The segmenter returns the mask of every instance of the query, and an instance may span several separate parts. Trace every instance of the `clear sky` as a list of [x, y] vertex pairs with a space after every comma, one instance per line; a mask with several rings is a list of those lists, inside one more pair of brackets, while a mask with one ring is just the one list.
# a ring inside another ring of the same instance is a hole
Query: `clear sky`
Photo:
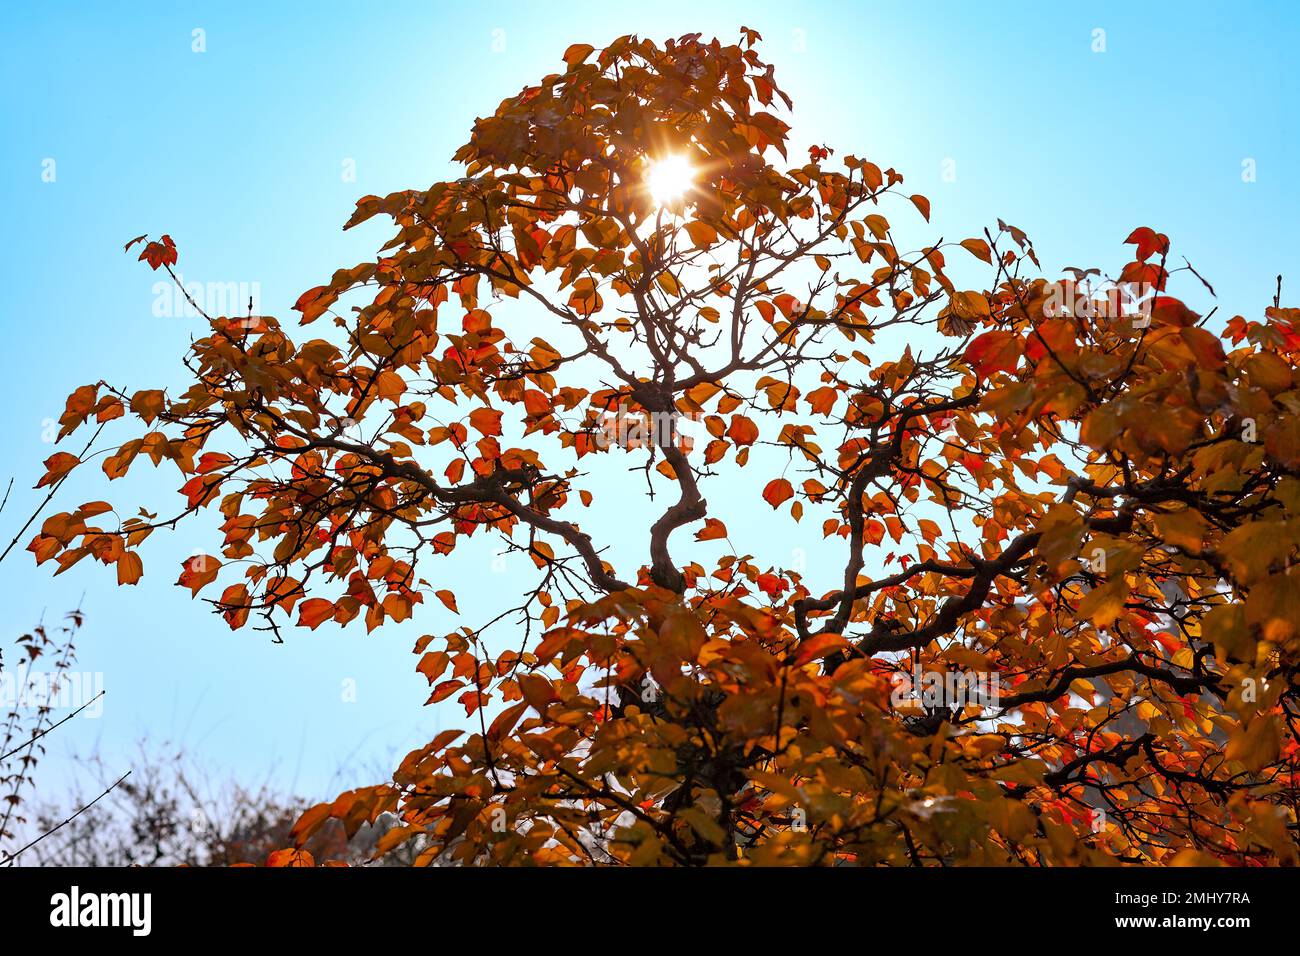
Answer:
[[[660, 39], [694, 32], [734, 39], [742, 23], [765, 34], [764, 54], [795, 101], [793, 144], [800, 152], [815, 141], [898, 168], [934, 205], [934, 234], [959, 240], [1002, 218], [1030, 233], [1046, 268], [1098, 265], [1114, 272], [1125, 260], [1120, 243], [1135, 225], [1169, 233], [1175, 264], [1185, 255], [1217, 289], [1221, 317], [1259, 317], [1280, 272], [1300, 283], [1296, 48], [1300, 13], [1293, 4], [828, 3], [694, 2], [615, 3], [263, 2], [12, 4], [0, 24], [0, 165], [5, 253], [0, 259], [0, 443], [16, 489], [0, 519], [5, 544], [35, 505], [40, 462], [53, 452], [42, 433], [73, 387], [105, 378], [127, 389], [181, 385], [180, 359], [199, 324], [158, 305], [157, 276], [121, 249], [134, 235], [169, 233], [178, 241], [185, 280], [258, 288], [260, 310], [288, 319], [294, 299], [339, 268], [367, 259], [388, 235], [386, 226], [341, 233], [355, 199], [458, 176], [449, 159], [476, 117], [560, 65], [565, 47], [634, 32]], [[275, 783], [321, 799], [345, 785], [377, 781], [394, 758], [457, 720], [455, 702], [424, 710], [424, 679], [413, 673], [412, 638], [459, 624], [434, 601], [398, 628], [290, 631], [283, 646], [251, 631], [233, 632], [173, 583], [182, 557], [213, 544], [210, 527], [195, 526], [145, 548], [146, 575], [137, 588], [116, 588], [111, 572], [87, 561], [56, 579], [17, 548], [0, 568], [4, 645], [43, 616], [51, 622], [80, 602], [87, 614], [78, 669], [104, 674], [104, 714], [60, 728], [45, 779], [51, 791], [78, 773], [66, 753], [99, 745], [109, 764], [129, 767], [137, 738], [180, 741], [216, 774]], [[97, 472], [68, 481], [53, 510], [108, 496], [129, 504], [171, 502], [180, 483], [174, 468], [110, 489]], [[494, 607], [513, 573], [493, 571], [489, 552], [463, 549], [447, 572], [468, 621]], [[759, 524], [731, 531], [755, 551], [773, 533]], [[1182, 287], [1201, 312], [1211, 305], [1203, 292]], [[356, 702], [343, 700], [346, 680], [355, 681]]]

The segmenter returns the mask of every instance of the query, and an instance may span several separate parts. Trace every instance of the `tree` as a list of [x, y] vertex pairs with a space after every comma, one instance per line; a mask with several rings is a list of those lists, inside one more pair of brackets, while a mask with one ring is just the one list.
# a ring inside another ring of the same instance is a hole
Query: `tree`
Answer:
[[[135, 584], [148, 535], [215, 506], [224, 520], [219, 553], [187, 561], [179, 583], [206, 597], [233, 627], [339, 624], [406, 620], [431, 592], [454, 609], [436, 569], [468, 537], [492, 534], [537, 565], [503, 650], [479, 627], [423, 638], [414, 647], [436, 702], [456, 696], [470, 720], [407, 756], [390, 781], [308, 809], [293, 830], [298, 847], [331, 818], [352, 830], [388, 811], [402, 816], [378, 851], [419, 836], [422, 863], [822, 864], [1295, 863], [1300, 483], [1300, 312], [1275, 300], [1258, 322], [1234, 316], [1219, 333], [1168, 290], [1175, 279], [1213, 295], [1191, 266], [1169, 269], [1170, 240], [1146, 226], [1129, 235], [1135, 254], [1113, 281], [1091, 269], [1049, 281], [1026, 234], [1007, 223], [960, 242], [906, 242], [887, 215], [923, 229], [930, 207], [892, 168], [816, 145], [788, 160], [787, 99], [745, 28], [739, 42], [623, 39], [567, 49], [564, 69], [504, 101], [457, 153], [464, 178], [360, 201], [348, 227], [386, 215], [398, 230], [379, 254], [300, 296], [301, 342], [269, 316], [212, 317], [186, 359], [193, 381], [182, 395], [85, 385], [69, 398], [61, 433], [130, 413], [149, 430], [110, 449], [101, 467], [114, 480], [145, 456], [181, 469], [185, 507], [166, 520], [147, 511], [112, 528], [106, 502], [48, 518], [29, 550], [63, 569], [90, 554]], [[707, 491], [769, 521], [819, 520], [834, 573], [784, 568], [735, 550]], [[582, 517], [603, 469], [633, 518], [643, 485], [654, 513], [647, 527], [594, 530]], [[168, 237], [143, 245], [142, 260], [171, 272], [177, 247]], [[608, 546], [639, 540], [641, 565], [614, 566]], [[47, 483], [84, 462], [63, 452], [48, 460]], [[291, 846], [274, 863], [313, 862]]]
[[[5, 712], [0, 737], [0, 868], [45, 855], [43, 842], [73, 823], [126, 780], [129, 769], [89, 801], [80, 801], [62, 816], [43, 813], [33, 822], [28, 815], [36, 783], [36, 769], [46, 754], [49, 736], [70, 720], [100, 702], [105, 691], [94, 693], [71, 669], [76, 659], [76, 639], [86, 617], [80, 607], [64, 616], [62, 625], [46, 626], [43, 619], [29, 632], [15, 638], [9, 662], [0, 648], [0, 702]], [[41, 480], [50, 489], [0, 554], [1, 564], [56, 495], [68, 471], [61, 478]], [[0, 500], [0, 513], [6, 507], [14, 481], [11, 477]], [[65, 704], [71, 712], [56, 720], [56, 710]], [[48, 661], [48, 671], [37, 667]]]
[[[77, 610], [66, 615], [64, 624], [46, 628], [43, 621], [13, 642], [9, 663], [0, 649], [0, 699], [5, 711], [0, 736], [0, 865], [8, 864], [28, 837], [19, 835], [19, 829], [29, 822], [23, 804], [31, 802], [27, 791], [35, 787], [35, 770], [46, 753], [47, 737], [69, 718], [57, 719], [55, 711], [60, 698], [69, 699], [69, 672], [75, 661], [75, 638], [85, 620], [82, 612]], [[37, 670], [37, 664], [50, 661], [49, 671]], [[72, 700], [83, 709], [93, 701]]]

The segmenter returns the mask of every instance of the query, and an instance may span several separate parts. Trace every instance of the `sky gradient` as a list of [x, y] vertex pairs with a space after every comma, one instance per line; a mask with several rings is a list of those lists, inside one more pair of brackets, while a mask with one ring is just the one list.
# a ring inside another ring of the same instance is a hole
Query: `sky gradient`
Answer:
[[[1293, 62], [1300, 15], [1289, 3], [1238, 6], [1097, 4], [735, 3], [569, 4], [317, 3], [299, 9], [286, 3], [27, 5], [7, 11], [0, 46], [0, 178], [6, 222], [0, 434], [14, 491], [0, 521], [6, 544], [42, 496], [31, 490], [51, 452], [46, 428], [74, 387], [104, 378], [130, 390], [182, 384], [181, 357], [200, 325], [159, 300], [158, 275], [121, 250], [137, 234], [174, 236], [185, 280], [259, 290], [259, 309], [287, 320], [298, 293], [369, 257], [388, 236], [387, 224], [341, 232], [356, 199], [460, 175], [449, 159], [476, 117], [561, 65], [561, 53], [574, 41], [599, 45], [631, 31], [660, 39], [698, 31], [732, 41], [743, 23], [766, 37], [761, 51], [794, 101], [792, 144], [799, 152], [816, 142], [896, 168], [934, 204], [933, 234], [960, 240], [1003, 218], [1031, 235], [1048, 274], [1065, 266], [1116, 268], [1127, 260], [1120, 243], [1135, 226], [1149, 225], [1171, 236], [1173, 264], [1187, 257], [1219, 294], [1181, 285], [1194, 308], [1258, 319], [1281, 273], [1300, 282], [1300, 250], [1291, 234], [1300, 213], [1300, 137], [1293, 117], [1300, 90]], [[367, 635], [361, 627], [290, 631], [283, 646], [251, 631], [233, 632], [173, 582], [181, 560], [196, 549], [213, 550], [211, 520], [146, 545], [146, 575], [136, 588], [116, 588], [111, 571], [87, 561], [56, 579], [17, 547], [0, 570], [5, 645], [43, 616], [48, 623], [79, 604], [87, 614], [77, 669], [104, 674], [104, 714], [59, 729], [41, 789], [78, 779], [70, 754], [99, 747], [108, 763], [130, 767], [138, 738], [179, 742], [218, 775], [261, 781], [322, 800], [343, 787], [379, 780], [395, 758], [457, 720], [458, 704], [421, 708], [427, 691], [409, 652], [413, 637], [460, 624], [432, 601], [412, 621]], [[490, 549], [463, 549], [447, 572], [467, 623], [493, 608], [512, 572], [493, 569]], [[52, 511], [106, 496], [129, 504], [170, 503], [181, 481], [173, 468], [109, 489], [98, 471], [69, 480]], [[757, 550], [773, 533], [758, 525], [734, 530]], [[800, 547], [796, 532], [781, 531], [783, 548]]]

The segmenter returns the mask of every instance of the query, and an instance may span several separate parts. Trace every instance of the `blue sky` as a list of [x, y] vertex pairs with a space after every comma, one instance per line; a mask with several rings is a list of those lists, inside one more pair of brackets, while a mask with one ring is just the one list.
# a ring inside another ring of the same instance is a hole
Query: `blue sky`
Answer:
[[[4, 376], [0, 376], [0, 439], [16, 489], [0, 520], [6, 543], [39, 499], [31, 490], [51, 449], [41, 432], [74, 387], [103, 377], [130, 389], [180, 385], [193, 320], [155, 314], [156, 276], [121, 248], [138, 233], [173, 235], [187, 281], [257, 284], [262, 310], [286, 318], [299, 292], [372, 255], [387, 227], [341, 232], [356, 198], [457, 176], [449, 160], [477, 116], [558, 66], [565, 47], [635, 32], [661, 39], [695, 31], [733, 39], [742, 23], [765, 34], [764, 54], [795, 101], [793, 144], [801, 151], [815, 141], [895, 167], [934, 202], [934, 235], [963, 239], [1000, 217], [1029, 232], [1048, 271], [1067, 265], [1119, 267], [1124, 236], [1138, 224], [1163, 230], [1219, 292], [1220, 316], [1259, 317], [1280, 272], [1300, 282], [1300, 249], [1291, 234], [1300, 212], [1300, 138], [1293, 116], [1300, 89], [1293, 58], [1300, 17], [1290, 4], [786, 3], [399, 3], [41, 4], [7, 9], [0, 39], [0, 178], [6, 237], [0, 286]], [[457, 704], [422, 709], [424, 679], [412, 672], [411, 639], [460, 624], [434, 602], [403, 626], [375, 633], [326, 627], [276, 646], [252, 631], [233, 632], [172, 583], [181, 558], [213, 540], [199, 525], [146, 548], [146, 576], [137, 588], [118, 589], [104, 569], [85, 564], [56, 579], [16, 549], [0, 570], [4, 641], [81, 603], [87, 614], [78, 667], [105, 674], [104, 716], [61, 727], [44, 780], [51, 791], [79, 773], [66, 754], [96, 746], [126, 769], [141, 736], [179, 741], [217, 774], [275, 782], [316, 798], [375, 778], [402, 752], [456, 721]], [[513, 572], [492, 573], [490, 552], [464, 549], [448, 572], [468, 621], [493, 607]], [[58, 499], [64, 509], [107, 494], [128, 504], [170, 501], [181, 481], [162, 471], [118, 490], [95, 475], [73, 478]], [[732, 531], [757, 549], [772, 533], [758, 524]], [[1205, 311], [1205, 294], [1184, 285], [1189, 300]], [[355, 681], [356, 703], [343, 702], [343, 681]], [[193, 51], [197, 28], [207, 49]]]

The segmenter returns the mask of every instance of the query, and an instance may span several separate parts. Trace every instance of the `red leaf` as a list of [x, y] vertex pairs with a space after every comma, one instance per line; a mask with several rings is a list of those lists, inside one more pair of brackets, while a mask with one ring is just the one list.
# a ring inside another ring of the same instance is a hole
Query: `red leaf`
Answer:
[[1019, 340], [1012, 332], [1001, 330], [993, 330], [978, 336], [970, 345], [965, 354], [965, 361], [982, 377], [988, 377], [999, 371], [1013, 371], [1017, 366], [1020, 356]]
[[177, 251], [174, 243], [169, 235], [164, 234], [159, 242], [149, 242], [141, 253], [137, 261], [147, 261], [151, 268], [156, 271], [162, 265], [174, 265], [177, 261]]
[[325, 312], [337, 300], [337, 295], [328, 286], [318, 286], [303, 293], [294, 304], [293, 308], [302, 313], [302, 323], [309, 323]]
[[217, 452], [206, 452], [200, 458], [197, 467], [198, 473], [205, 474], [214, 471], [231, 463], [234, 459], [230, 456], [226, 454]]
[[1144, 226], [1134, 230], [1125, 241], [1125, 244], [1133, 244], [1137, 246], [1136, 255], [1139, 260], [1145, 261], [1153, 254], [1158, 252], [1163, 255], [1168, 252], [1169, 240], [1164, 234], [1157, 233], [1149, 227]]
[[452, 679], [443, 682], [437, 685], [426, 703], [435, 703], [443, 700], [449, 697], [464, 685], [462, 681], [457, 679]]
[[214, 498], [217, 490], [223, 482], [223, 475], [199, 474], [187, 481], [179, 491], [186, 496], [188, 508], [193, 508], [201, 504], [209, 504]]

